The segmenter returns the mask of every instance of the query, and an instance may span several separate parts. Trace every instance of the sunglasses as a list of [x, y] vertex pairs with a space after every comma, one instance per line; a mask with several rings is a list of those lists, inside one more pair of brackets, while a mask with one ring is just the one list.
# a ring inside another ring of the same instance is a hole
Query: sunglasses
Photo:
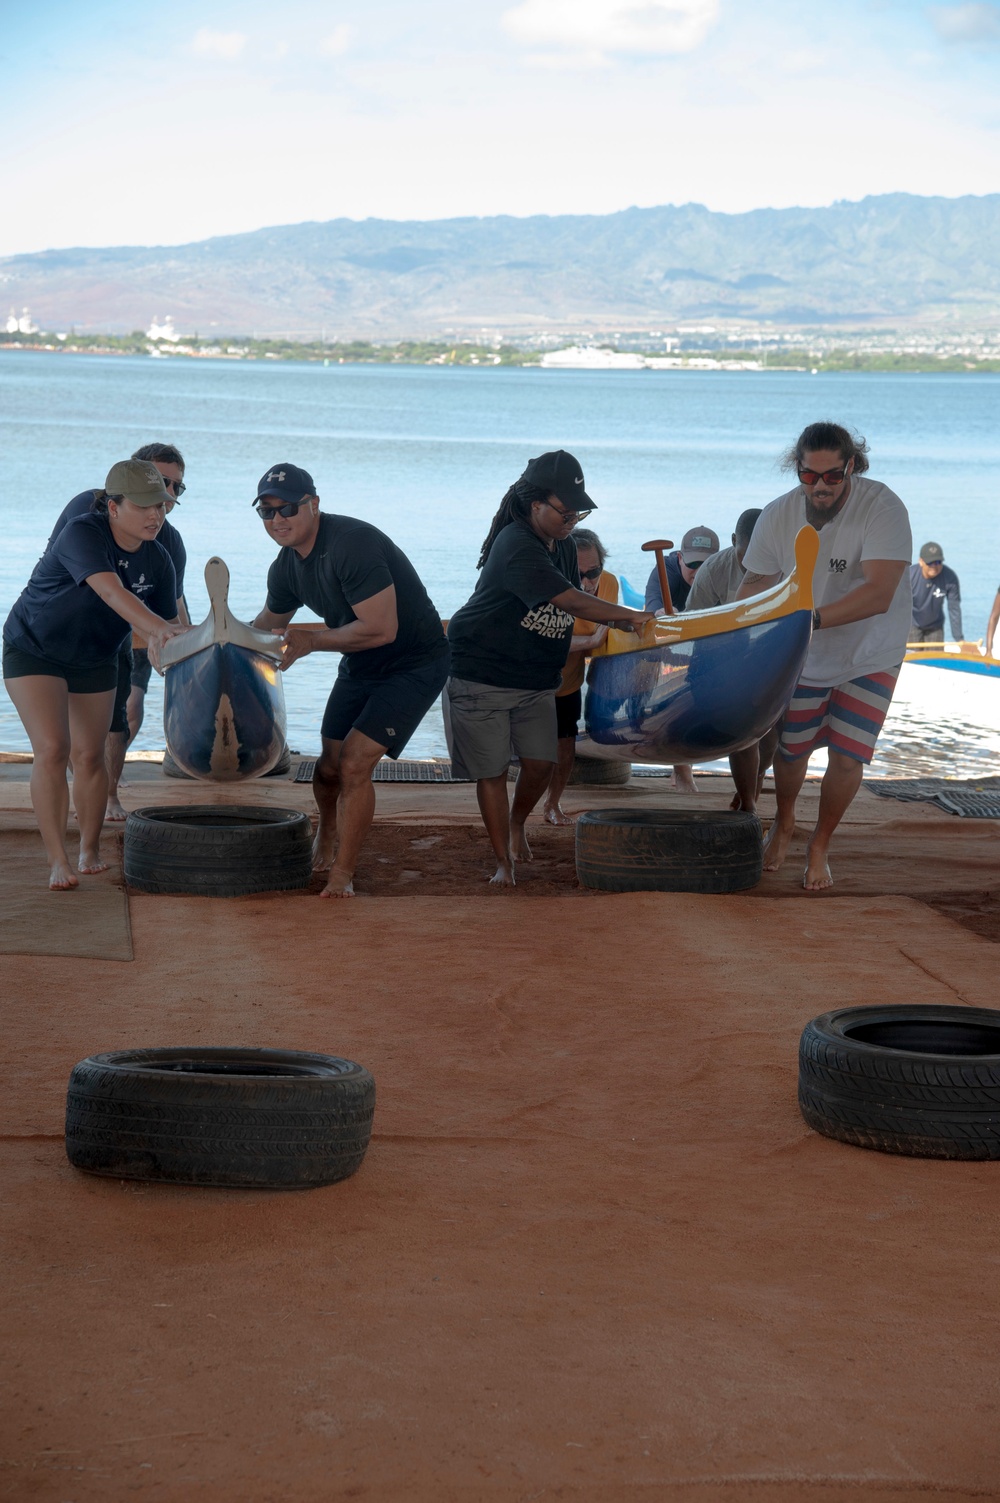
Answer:
[[178, 499], [185, 493], [187, 487], [183, 481], [178, 481], [161, 477], [163, 480], [163, 486], [167, 489], [173, 488], [175, 498]]
[[276, 515], [287, 519], [296, 515], [301, 505], [305, 504], [305, 499], [301, 501], [283, 503], [279, 506], [272, 506], [260, 502], [255, 507], [263, 522], [270, 522]]
[[543, 503], [556, 511], [559, 516], [565, 521], [569, 523], [576, 523], [583, 517], [589, 514], [587, 511], [576, 511], [566, 510], [550, 501], [546, 499]]
[[847, 472], [845, 467], [832, 469], [822, 473], [806, 469], [801, 469], [797, 471], [799, 482], [808, 487], [813, 487], [821, 478], [826, 485], [836, 485], [842, 482]]
[[581, 581], [586, 580], [594, 580], [600, 577], [603, 572], [603, 566], [599, 565], [585, 571], [580, 571], [580, 575]]

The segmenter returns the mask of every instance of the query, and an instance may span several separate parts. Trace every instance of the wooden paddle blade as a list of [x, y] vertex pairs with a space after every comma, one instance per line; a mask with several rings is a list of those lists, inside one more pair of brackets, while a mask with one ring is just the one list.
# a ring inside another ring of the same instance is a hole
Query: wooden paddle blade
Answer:
[[672, 540], [659, 540], [655, 541], [648, 541], [641, 545], [641, 551], [651, 551], [672, 549], [674, 545]]

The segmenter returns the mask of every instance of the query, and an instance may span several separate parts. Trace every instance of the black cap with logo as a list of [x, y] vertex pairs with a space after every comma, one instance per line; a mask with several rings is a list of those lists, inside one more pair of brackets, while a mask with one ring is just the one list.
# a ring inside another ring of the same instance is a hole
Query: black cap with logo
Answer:
[[305, 470], [290, 463], [273, 465], [260, 479], [253, 504], [265, 497], [276, 497], [285, 502], [300, 502], [307, 496], [315, 496], [316, 492], [312, 476]]
[[556, 496], [568, 510], [578, 512], [591, 511], [598, 508], [585, 492], [583, 470], [574, 456], [563, 450], [546, 453], [530, 460], [521, 477], [523, 481], [548, 491]]

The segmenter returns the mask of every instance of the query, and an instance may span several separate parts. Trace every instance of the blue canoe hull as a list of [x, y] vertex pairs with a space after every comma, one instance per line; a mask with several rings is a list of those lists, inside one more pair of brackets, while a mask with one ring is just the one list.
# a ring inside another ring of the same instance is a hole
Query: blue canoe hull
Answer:
[[588, 738], [609, 757], [661, 763], [712, 760], [751, 745], [776, 723], [787, 707], [805, 662], [811, 635], [811, 610], [801, 609], [784, 616], [713, 635], [593, 659], [589, 668], [585, 720]]
[[281, 678], [273, 659], [231, 642], [213, 644], [168, 668], [165, 677], [164, 725], [166, 743], [177, 764], [192, 777], [214, 781], [235, 781], [266, 774], [277, 764], [285, 745], [286, 717]]

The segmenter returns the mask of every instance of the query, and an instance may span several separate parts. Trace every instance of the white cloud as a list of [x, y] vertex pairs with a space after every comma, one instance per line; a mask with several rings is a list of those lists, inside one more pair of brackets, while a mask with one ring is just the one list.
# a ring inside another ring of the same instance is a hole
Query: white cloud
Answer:
[[321, 52], [329, 56], [339, 56], [344, 54], [349, 48], [353, 35], [354, 28], [346, 23], [341, 23], [327, 36], [321, 40], [319, 47]]
[[195, 34], [192, 47], [196, 55], [231, 60], [238, 58], [242, 53], [248, 39], [245, 33], [237, 32], [220, 32], [202, 26]]
[[946, 42], [969, 42], [1000, 41], [1000, 9], [996, 4], [983, 3], [979, 0], [971, 0], [971, 2], [948, 6], [931, 6], [928, 14], [937, 33]]
[[521, 4], [503, 14], [502, 25], [515, 40], [533, 46], [552, 47], [576, 56], [582, 61], [598, 62], [610, 55], [667, 55], [690, 52], [700, 45], [719, 15], [719, 0], [522, 0]]

